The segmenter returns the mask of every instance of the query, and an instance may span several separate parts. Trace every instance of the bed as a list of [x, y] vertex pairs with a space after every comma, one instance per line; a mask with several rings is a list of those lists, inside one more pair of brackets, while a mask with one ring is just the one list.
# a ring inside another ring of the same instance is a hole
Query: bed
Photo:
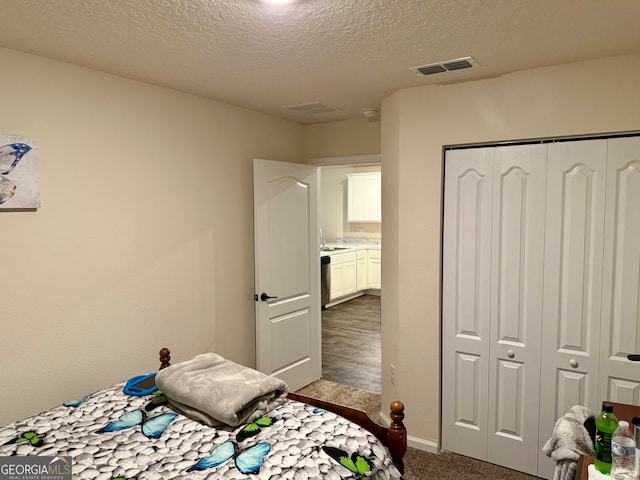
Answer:
[[387, 429], [375, 423], [362, 411], [293, 393], [269, 400], [269, 410], [248, 422], [235, 426], [221, 425], [214, 427], [185, 415], [153, 383], [163, 375], [174, 372], [178, 366], [164, 371], [170, 364], [170, 351], [164, 347], [160, 352], [161, 365], [157, 377], [154, 373], [117, 384], [72, 400], [49, 410], [0, 428], [0, 456], [48, 456], [70, 462], [74, 479], [122, 480], [217, 479], [308, 479], [319, 478], [336, 479], [347, 478], [402, 479], [403, 459], [406, 448], [406, 430], [403, 424], [404, 407], [400, 401], [392, 401], [390, 415], [391, 423]]

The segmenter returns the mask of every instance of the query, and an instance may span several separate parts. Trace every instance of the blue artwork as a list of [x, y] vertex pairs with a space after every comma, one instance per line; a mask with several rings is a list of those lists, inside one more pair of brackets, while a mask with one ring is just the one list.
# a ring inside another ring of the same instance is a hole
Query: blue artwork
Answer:
[[32, 139], [12, 136], [0, 135], [0, 208], [40, 208], [38, 175], [34, 149], [34, 143]]

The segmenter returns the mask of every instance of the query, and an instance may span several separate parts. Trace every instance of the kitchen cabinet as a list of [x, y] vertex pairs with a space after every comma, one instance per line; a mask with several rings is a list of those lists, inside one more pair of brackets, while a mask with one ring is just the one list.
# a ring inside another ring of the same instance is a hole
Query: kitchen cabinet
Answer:
[[372, 289], [381, 289], [381, 250], [368, 250], [367, 259], [367, 287], [365, 288]]
[[329, 299], [333, 304], [350, 299], [370, 289], [381, 289], [381, 251], [372, 249], [361, 248], [355, 250], [343, 253], [335, 253], [331, 255], [331, 261], [329, 265], [330, 276]]
[[357, 256], [355, 251], [347, 253], [335, 254], [331, 256], [330, 271], [331, 278], [330, 291], [330, 300], [332, 301], [336, 299], [347, 295], [356, 293], [357, 289], [357, 277], [356, 264]]
[[347, 183], [348, 189], [347, 202], [348, 206], [347, 211], [347, 221], [354, 223], [381, 223], [381, 176], [380, 172], [370, 172], [368, 173], [347, 174]]
[[356, 291], [363, 291], [368, 288], [367, 267], [367, 250], [357, 250], [356, 253]]

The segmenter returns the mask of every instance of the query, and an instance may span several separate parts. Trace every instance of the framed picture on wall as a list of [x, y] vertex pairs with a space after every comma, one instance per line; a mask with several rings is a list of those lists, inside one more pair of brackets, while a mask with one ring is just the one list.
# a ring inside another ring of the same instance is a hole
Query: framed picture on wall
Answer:
[[40, 207], [40, 192], [35, 143], [34, 138], [12, 135], [0, 134], [0, 209], [34, 209]]

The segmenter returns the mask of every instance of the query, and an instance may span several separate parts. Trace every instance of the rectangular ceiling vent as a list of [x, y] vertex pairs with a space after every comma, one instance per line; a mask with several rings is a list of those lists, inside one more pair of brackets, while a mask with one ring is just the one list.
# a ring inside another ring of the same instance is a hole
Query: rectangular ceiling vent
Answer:
[[308, 115], [312, 115], [328, 113], [337, 112], [342, 110], [341, 108], [328, 104], [320, 102], [311, 102], [302, 104], [285, 106], [281, 108], [290, 110], [301, 114]]
[[423, 76], [454, 71], [478, 67], [480, 66], [472, 57], [465, 57], [456, 59], [419, 66], [410, 68], [416, 71], [418, 75]]

